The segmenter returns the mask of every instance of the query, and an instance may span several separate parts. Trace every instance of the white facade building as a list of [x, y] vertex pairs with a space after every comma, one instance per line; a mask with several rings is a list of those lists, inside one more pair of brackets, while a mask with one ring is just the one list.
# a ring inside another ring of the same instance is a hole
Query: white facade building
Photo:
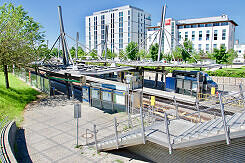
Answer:
[[[165, 54], [171, 51], [170, 50], [175, 48], [179, 44], [183, 45], [183, 43], [186, 39], [192, 41], [194, 49], [197, 51], [212, 52], [214, 48], [220, 48], [221, 45], [226, 47], [228, 49], [234, 48], [235, 28], [238, 25], [234, 21], [229, 19], [227, 15], [221, 15], [223, 16], [192, 19], [180, 20], [175, 20], [171, 18], [170, 19], [166, 19], [165, 24], [165, 36], [163, 39], [163, 46], [162, 48]], [[159, 26], [155, 27], [149, 27], [148, 30], [147, 35], [150, 37], [154, 30], [158, 30]], [[147, 47], [149, 48], [152, 42], [149, 38]], [[159, 40], [157, 38], [157, 43]]]
[[245, 44], [239, 44], [239, 42], [237, 39], [236, 42], [234, 46], [234, 50], [237, 52], [238, 56], [234, 61], [234, 62], [239, 63], [244, 63], [245, 61], [244, 57], [245, 55]]
[[104, 49], [105, 37], [105, 33], [106, 25], [108, 28], [108, 35], [107, 48], [116, 53], [119, 54], [120, 51], [125, 49], [129, 42], [133, 41], [139, 44], [139, 48], [146, 48], [146, 42], [143, 41], [146, 39], [147, 31], [146, 27], [151, 26], [151, 16], [149, 13], [145, 12], [141, 9], [127, 5], [128, 6], [124, 6], [107, 10], [100, 11], [98, 12], [94, 12], [93, 15], [86, 17], [86, 46], [89, 50], [93, 49], [97, 51], [98, 55], [101, 55]]

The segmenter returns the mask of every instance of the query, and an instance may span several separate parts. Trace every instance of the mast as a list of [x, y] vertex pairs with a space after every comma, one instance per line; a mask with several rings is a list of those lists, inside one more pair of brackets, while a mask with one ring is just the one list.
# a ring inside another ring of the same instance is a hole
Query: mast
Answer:
[[157, 61], [160, 61], [160, 57], [162, 44], [162, 38], [164, 29], [165, 21], [166, 7], [166, 2], [162, 10], [161, 24], [160, 29], [159, 43], [158, 56]]
[[60, 33], [61, 39], [60, 37], [62, 46], [63, 60], [63, 64], [65, 65], [69, 65], [69, 55], [66, 41], [65, 36], [63, 21], [62, 14], [61, 6], [58, 6], [59, 19], [60, 25]]

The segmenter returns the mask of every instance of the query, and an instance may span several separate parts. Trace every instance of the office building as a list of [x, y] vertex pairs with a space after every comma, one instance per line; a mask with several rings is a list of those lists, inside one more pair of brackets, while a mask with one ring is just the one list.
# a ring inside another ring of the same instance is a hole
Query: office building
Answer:
[[120, 51], [125, 49], [128, 43], [132, 41], [138, 43], [140, 49], [146, 49], [146, 44], [145, 40], [147, 35], [147, 27], [151, 26], [151, 15], [141, 9], [127, 5], [120, 7], [106, 10], [95, 12], [90, 16], [86, 16], [86, 45], [89, 50], [94, 50], [93, 49], [97, 51], [98, 55], [101, 55], [103, 51], [105, 46], [106, 34], [106, 25], [108, 29], [107, 48], [116, 53], [119, 54]]
[[[208, 52], [212, 52], [214, 48], [220, 48], [220, 46], [224, 46], [228, 49], [234, 48], [235, 28], [238, 25], [234, 21], [229, 19], [227, 15], [222, 15], [222, 16], [202, 18], [193, 19], [179, 20], [175, 20], [172, 18], [166, 19], [165, 23], [165, 27], [163, 41], [162, 49], [164, 53], [168, 53], [178, 45], [180, 44], [183, 45], [184, 40], [190, 40], [193, 44], [193, 48], [197, 51], [202, 51], [206, 53]], [[148, 29], [147, 36], [153, 38], [155, 34], [151, 35], [154, 31], [159, 30], [159, 26], [154, 27], [149, 27]], [[149, 48], [153, 40], [149, 39], [147, 42], [147, 47]], [[155, 41], [159, 42], [159, 38]]]

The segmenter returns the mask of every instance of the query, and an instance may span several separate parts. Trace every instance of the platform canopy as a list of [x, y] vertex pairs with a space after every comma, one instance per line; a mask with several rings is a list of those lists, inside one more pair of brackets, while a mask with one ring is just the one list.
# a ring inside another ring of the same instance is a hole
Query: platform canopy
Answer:
[[79, 62], [86, 63], [112, 63], [124, 65], [130, 66], [143, 67], [149, 66], [150, 67], [174, 67], [191, 68], [210, 68], [219, 67], [222, 65], [218, 64], [202, 64], [194, 63], [190, 64], [175, 62], [177, 63], [171, 63], [155, 62], [137, 61], [121, 61], [103, 60], [82, 60]]
[[68, 73], [72, 75], [72, 76], [89, 75], [100, 75], [112, 73], [117, 72], [125, 71], [130, 70], [134, 70], [135, 68], [133, 67], [125, 66], [111, 67], [105, 66], [91, 65], [79, 64], [75, 66], [66, 66], [68, 67], [60, 66], [53, 67], [49, 66], [45, 66], [39, 67], [39, 70], [44, 71], [49, 73], [58, 74], [63, 74]]

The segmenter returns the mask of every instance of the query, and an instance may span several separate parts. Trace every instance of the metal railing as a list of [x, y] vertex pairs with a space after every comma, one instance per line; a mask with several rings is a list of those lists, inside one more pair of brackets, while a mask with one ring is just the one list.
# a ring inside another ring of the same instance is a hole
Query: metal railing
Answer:
[[6, 163], [10, 162], [5, 148], [4, 139], [5, 132], [6, 128], [10, 121], [9, 120], [7, 115], [2, 114], [1, 116], [0, 116], [2, 120], [1, 119], [0, 124], [1, 136], [0, 134], [1, 139], [0, 146], [1, 144], [0, 157], [2, 163]]

